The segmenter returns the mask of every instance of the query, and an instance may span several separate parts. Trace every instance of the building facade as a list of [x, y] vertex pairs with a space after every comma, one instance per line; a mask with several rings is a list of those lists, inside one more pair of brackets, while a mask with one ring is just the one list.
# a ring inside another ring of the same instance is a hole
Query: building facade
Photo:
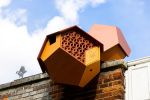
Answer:
[[0, 100], [150, 100], [150, 57], [147, 57], [143, 58], [127, 62], [125, 62], [122, 60], [113, 61], [104, 63], [102, 64], [101, 71], [88, 85], [83, 88], [58, 84], [54, 83], [49, 77], [46, 73], [42, 74], [39, 74], [24, 78], [16, 80], [12, 82], [0, 85]]

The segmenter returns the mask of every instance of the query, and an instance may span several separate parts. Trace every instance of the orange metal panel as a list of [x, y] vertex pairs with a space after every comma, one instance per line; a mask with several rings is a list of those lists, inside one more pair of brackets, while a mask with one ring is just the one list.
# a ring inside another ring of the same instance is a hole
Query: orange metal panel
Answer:
[[116, 60], [121, 59], [126, 57], [126, 54], [123, 52], [122, 51], [121, 47], [118, 45], [115, 46], [108, 50], [102, 53], [101, 54], [101, 61], [103, 61]]
[[79, 86], [82, 87], [83, 87], [93, 79], [100, 71], [100, 61], [95, 61], [97, 62], [92, 63], [85, 67], [85, 69], [80, 81]]
[[100, 61], [100, 47], [94, 47], [90, 49], [85, 51], [85, 65], [87, 66], [95, 62]]
[[56, 42], [52, 44], [49, 43], [51, 42], [47, 40], [45, 46], [41, 55], [41, 59], [44, 61], [45, 60], [52, 54], [60, 47], [61, 40], [61, 36], [59, 35], [57, 35], [56, 38]]

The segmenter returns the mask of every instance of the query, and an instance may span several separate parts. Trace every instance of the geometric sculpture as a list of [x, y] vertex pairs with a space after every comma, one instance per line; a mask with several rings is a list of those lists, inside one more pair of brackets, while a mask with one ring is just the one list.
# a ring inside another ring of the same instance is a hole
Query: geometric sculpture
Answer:
[[47, 72], [52, 80], [56, 82], [56, 83], [60, 83], [65, 84], [78, 86], [83, 87], [93, 79], [100, 71], [100, 53], [102, 52], [103, 46], [100, 42], [96, 40], [87, 33], [83, 31], [83, 30], [76, 26], [74, 26], [64, 30], [48, 35], [47, 36], [42, 47], [37, 59], [40, 65], [43, 72]]
[[122, 59], [129, 55], [130, 53], [130, 49], [120, 29], [114, 26], [95, 25], [94, 24], [88, 33], [87, 33], [83, 31], [83, 30], [76, 26], [71, 27], [46, 36], [46, 38], [43, 45], [37, 58], [43, 72], [47, 72], [52, 80], [58, 83], [72, 85], [83, 87], [91, 81], [100, 71], [100, 62], [105, 62], [103, 61]]
[[109, 26], [94, 24], [96, 25], [93, 25], [90, 29], [88, 33], [93, 37], [104, 45], [104, 52], [101, 53], [101, 61], [105, 61], [112, 60], [122, 59], [129, 55], [131, 51], [121, 31], [118, 27], [114, 26]]

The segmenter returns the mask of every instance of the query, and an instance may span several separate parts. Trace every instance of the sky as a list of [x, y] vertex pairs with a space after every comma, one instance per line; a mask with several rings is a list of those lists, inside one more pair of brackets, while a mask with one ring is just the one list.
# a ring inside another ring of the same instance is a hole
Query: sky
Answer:
[[150, 0], [0, 0], [0, 84], [12, 81], [19, 78], [16, 72], [21, 68], [19, 67], [24, 66], [28, 73], [25, 73], [25, 77], [36, 74], [41, 73], [40, 67], [37, 61], [37, 57], [43, 42], [46, 35], [57, 31], [73, 25], [77, 25], [84, 30], [88, 32], [89, 28], [94, 24], [99, 24], [110, 25], [119, 27], [122, 31], [131, 49], [131, 55], [124, 60], [128, 61], [136, 59], [147, 56], [150, 56], [150, 8], [149, 3], [150, 5]]

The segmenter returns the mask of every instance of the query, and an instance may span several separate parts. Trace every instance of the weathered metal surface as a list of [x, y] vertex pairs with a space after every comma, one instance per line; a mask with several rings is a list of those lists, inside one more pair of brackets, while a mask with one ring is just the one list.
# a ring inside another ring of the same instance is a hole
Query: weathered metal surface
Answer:
[[69, 28], [62, 31], [57, 32], [54, 34], [48, 35], [39, 54], [38, 59], [39, 62], [42, 70], [43, 70], [44, 73], [46, 71], [55, 82], [65, 84], [74, 85], [78, 86], [83, 87], [91, 80], [100, 72], [100, 52], [103, 47], [101, 43], [97, 41], [92, 37], [82, 30], [76, 26]]

